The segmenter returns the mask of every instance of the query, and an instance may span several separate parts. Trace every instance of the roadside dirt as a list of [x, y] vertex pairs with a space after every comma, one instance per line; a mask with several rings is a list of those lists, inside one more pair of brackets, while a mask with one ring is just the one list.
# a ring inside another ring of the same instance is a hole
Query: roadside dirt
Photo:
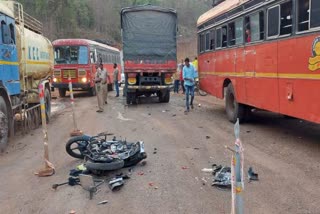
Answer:
[[[52, 184], [67, 181], [69, 172], [82, 162], [72, 158], [65, 151], [65, 144], [72, 129], [72, 116], [68, 98], [54, 100], [59, 107], [48, 126], [50, 158], [56, 169], [56, 174], [50, 177], [40, 178], [32, 174], [43, 166], [43, 154], [42, 131], [38, 129], [24, 136], [18, 136], [11, 141], [6, 152], [0, 155], [0, 209], [0, 213], [67, 213], [71, 210], [75, 210], [77, 214], [88, 213], [123, 213], [127, 214], [144, 213], [163, 214], [186, 213], [191, 214], [230, 213], [231, 195], [230, 191], [221, 191], [211, 186], [211, 176], [201, 172], [201, 168], [209, 168], [213, 163], [226, 165], [230, 164], [231, 154], [223, 148], [227, 145], [233, 147], [234, 140], [233, 125], [226, 120], [223, 102], [210, 96], [202, 97], [197, 96], [195, 108], [188, 115], [184, 115], [184, 96], [173, 94], [169, 104], [158, 104], [155, 99], [141, 99], [141, 104], [134, 106], [126, 106], [124, 97], [116, 98], [111, 91], [104, 113], [97, 113], [96, 97], [88, 97], [86, 93], [78, 93], [76, 97], [76, 115], [79, 128], [89, 135], [93, 135], [103, 131], [107, 131], [130, 141], [144, 140], [148, 155], [147, 164], [134, 167], [131, 177], [119, 192], [111, 192], [107, 186], [103, 185], [93, 199], [89, 201], [89, 194], [79, 186], [61, 186], [55, 192], [51, 188]], [[295, 119], [287, 119], [279, 115], [259, 111], [250, 123], [241, 125], [241, 138], [245, 151], [245, 173], [251, 165], [259, 175], [261, 181], [249, 183], [245, 182], [244, 199], [245, 213], [253, 214], [294, 213], [313, 214], [320, 213], [319, 208], [320, 195], [319, 191], [320, 179], [320, 126]], [[109, 200], [106, 205], [96, 205], [103, 200]], [[128, 169], [122, 169], [123, 173], [128, 173]], [[153, 155], [154, 147], [158, 152]]]

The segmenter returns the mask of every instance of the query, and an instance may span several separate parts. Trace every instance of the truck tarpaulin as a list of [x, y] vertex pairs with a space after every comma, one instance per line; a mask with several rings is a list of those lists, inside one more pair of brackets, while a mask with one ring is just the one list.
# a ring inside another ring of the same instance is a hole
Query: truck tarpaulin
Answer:
[[176, 60], [176, 43], [177, 21], [177, 15], [175, 10], [162, 8], [155, 6], [147, 5], [145, 6], [141, 6], [125, 8], [121, 11], [122, 20], [121, 21], [122, 28], [123, 48], [125, 60], [143, 60], [147, 59], [158, 60]]

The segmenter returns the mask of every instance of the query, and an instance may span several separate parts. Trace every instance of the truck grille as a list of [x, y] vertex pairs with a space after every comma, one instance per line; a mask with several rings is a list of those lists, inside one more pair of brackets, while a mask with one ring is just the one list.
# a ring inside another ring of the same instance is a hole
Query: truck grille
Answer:
[[71, 78], [76, 78], [76, 70], [72, 69], [66, 69], [62, 71], [63, 73], [63, 78], [68, 78], [69, 77], [69, 73]]

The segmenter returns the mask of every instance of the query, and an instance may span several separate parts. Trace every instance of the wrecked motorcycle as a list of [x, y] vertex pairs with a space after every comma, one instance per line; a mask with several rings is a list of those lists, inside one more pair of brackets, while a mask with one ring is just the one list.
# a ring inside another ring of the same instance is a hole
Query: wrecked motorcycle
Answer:
[[88, 170], [97, 172], [114, 170], [135, 165], [147, 157], [144, 148], [144, 142], [142, 141], [131, 143], [124, 140], [117, 140], [115, 136], [112, 140], [107, 140], [107, 133], [101, 133], [96, 136], [89, 136], [85, 135], [71, 138], [66, 145], [66, 150], [69, 155], [75, 158], [81, 159], [85, 159], [85, 165]]

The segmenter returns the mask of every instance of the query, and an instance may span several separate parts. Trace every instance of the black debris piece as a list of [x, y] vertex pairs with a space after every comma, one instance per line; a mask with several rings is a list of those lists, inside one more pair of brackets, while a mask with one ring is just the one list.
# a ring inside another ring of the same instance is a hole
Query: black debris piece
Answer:
[[259, 180], [258, 175], [258, 174], [253, 171], [252, 167], [249, 167], [248, 174], [248, 176], [249, 182], [254, 181], [258, 181]]

